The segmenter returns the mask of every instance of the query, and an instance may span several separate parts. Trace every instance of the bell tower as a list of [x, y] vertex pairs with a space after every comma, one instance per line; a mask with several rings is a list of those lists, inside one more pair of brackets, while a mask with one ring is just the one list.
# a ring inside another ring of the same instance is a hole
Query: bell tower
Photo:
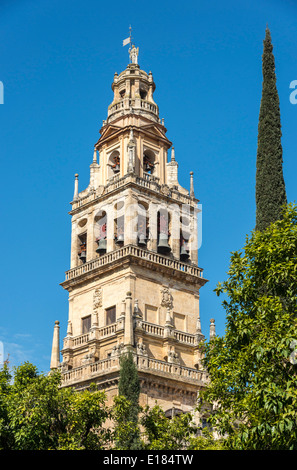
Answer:
[[69, 313], [67, 333], [63, 343], [61, 363], [57, 352], [59, 321], [55, 324], [51, 368], [61, 368], [64, 385], [83, 389], [94, 383], [106, 390], [109, 401], [117, 392], [120, 356], [128, 349], [132, 351], [139, 374], [141, 386], [140, 404], [154, 405], [156, 400], [170, 414], [173, 409], [185, 412], [195, 407], [198, 390], [205, 385], [207, 379], [201, 363], [202, 356], [199, 346], [202, 338], [199, 309], [200, 288], [207, 282], [198, 263], [197, 228], [198, 201], [195, 197], [192, 172], [190, 178], [190, 190], [181, 187], [178, 181], [178, 168], [174, 148], [166, 135], [164, 120], [159, 118], [159, 110], [154, 98], [155, 85], [152, 74], [141, 70], [138, 64], [138, 49], [132, 44], [129, 50], [130, 62], [120, 74], [115, 73], [112, 85], [113, 97], [96, 143], [90, 168], [90, 183], [86, 189], [79, 191], [78, 175], [75, 175], [74, 196], [70, 213], [72, 222], [70, 267], [61, 285], [69, 294]]

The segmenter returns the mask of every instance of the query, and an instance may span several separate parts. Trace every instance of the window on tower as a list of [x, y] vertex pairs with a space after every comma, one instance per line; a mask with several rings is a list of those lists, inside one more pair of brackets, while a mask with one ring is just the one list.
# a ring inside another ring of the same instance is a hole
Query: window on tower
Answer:
[[109, 178], [110, 178], [119, 174], [120, 174], [121, 165], [120, 152], [117, 150], [116, 150], [111, 153], [111, 154], [108, 161], [108, 165], [109, 169], [108, 173]]
[[168, 211], [165, 209], [161, 209], [158, 213], [157, 221], [158, 235], [158, 252], [165, 255], [170, 253], [171, 249], [169, 242], [170, 234], [169, 228], [170, 224], [170, 217]]
[[149, 174], [153, 174], [155, 169], [155, 155], [153, 151], [147, 150], [144, 152], [143, 159], [143, 169], [144, 173]]
[[116, 322], [116, 306], [114, 306], [109, 308], [105, 311], [106, 313], [106, 326], [107, 326]]
[[147, 94], [146, 90], [140, 89], [140, 96], [142, 100], [145, 100], [147, 96]]
[[88, 333], [91, 327], [91, 315], [85, 316], [87, 317], [82, 318], [82, 334], [84, 334]]
[[84, 233], [79, 235], [78, 238], [78, 256], [81, 262], [84, 263], [86, 262], [86, 258], [87, 242], [87, 234], [86, 232]]
[[95, 229], [96, 241], [98, 245], [96, 249], [96, 253], [100, 255], [106, 253], [107, 245], [107, 215], [105, 211], [100, 211], [100, 212], [95, 218]]

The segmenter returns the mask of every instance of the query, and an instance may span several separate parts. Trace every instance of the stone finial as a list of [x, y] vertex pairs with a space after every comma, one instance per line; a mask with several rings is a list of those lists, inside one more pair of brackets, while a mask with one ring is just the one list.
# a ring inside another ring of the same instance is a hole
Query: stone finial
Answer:
[[214, 319], [210, 319], [210, 339], [214, 339], [216, 336], [216, 332], [215, 321]]
[[93, 163], [97, 164], [97, 151], [98, 150], [94, 149], [93, 159]]
[[171, 162], [175, 162], [175, 149], [176, 148], [172, 147], [171, 154]]
[[52, 349], [50, 367], [50, 369], [57, 369], [60, 363], [60, 347], [59, 328], [59, 321], [56, 321], [55, 323], [53, 336]]
[[75, 175], [74, 191], [74, 195], [73, 200], [77, 200], [78, 198], [78, 176], [80, 175], [76, 174]]
[[72, 323], [69, 319], [67, 327], [67, 336], [72, 336]]
[[193, 171], [191, 171], [190, 174], [190, 196], [193, 197], [194, 197], [194, 188], [193, 175]]
[[133, 316], [132, 307], [132, 293], [127, 291], [126, 296], [126, 309], [125, 316], [124, 337], [124, 346], [133, 346], [134, 344], [134, 338], [133, 323], [132, 314]]

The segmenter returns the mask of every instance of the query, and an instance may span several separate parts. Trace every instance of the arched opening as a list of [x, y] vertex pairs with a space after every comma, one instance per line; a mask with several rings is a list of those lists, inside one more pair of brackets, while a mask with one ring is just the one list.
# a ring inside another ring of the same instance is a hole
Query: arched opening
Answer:
[[95, 218], [96, 236], [96, 241], [98, 245], [96, 249], [96, 253], [100, 255], [106, 253], [107, 247], [107, 215], [105, 211], [100, 212], [102, 213], [97, 215]]
[[143, 158], [143, 170], [145, 174], [154, 174], [155, 170], [155, 153], [151, 150], [148, 149], [144, 151]]
[[170, 216], [167, 210], [165, 209], [161, 209], [158, 211], [157, 218], [158, 240], [158, 244], [157, 246], [158, 252], [164, 254], [168, 254], [171, 250], [171, 248], [169, 243], [170, 235]]
[[176, 416], [180, 415], [184, 413], [181, 409], [176, 408], [172, 407], [174, 408], [171, 408], [165, 411], [165, 416], [170, 419], [171, 419], [175, 416]]
[[147, 91], [141, 88], [140, 89], [140, 96], [142, 100], [145, 100], [147, 96]]
[[78, 255], [79, 259], [81, 262], [81, 264], [84, 264], [86, 261], [87, 243], [87, 234], [86, 232], [79, 235], [78, 236]]
[[120, 172], [121, 165], [120, 152], [116, 150], [112, 152], [109, 158], [108, 164], [109, 168], [109, 177], [112, 177], [119, 174]]

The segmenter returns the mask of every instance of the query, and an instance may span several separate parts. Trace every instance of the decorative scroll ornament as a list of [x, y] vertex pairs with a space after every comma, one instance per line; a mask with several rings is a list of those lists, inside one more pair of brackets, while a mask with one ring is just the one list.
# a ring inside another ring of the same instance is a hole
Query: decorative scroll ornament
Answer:
[[164, 286], [161, 290], [162, 298], [161, 302], [161, 306], [164, 306], [170, 309], [174, 308], [173, 307], [173, 297], [168, 287]]

